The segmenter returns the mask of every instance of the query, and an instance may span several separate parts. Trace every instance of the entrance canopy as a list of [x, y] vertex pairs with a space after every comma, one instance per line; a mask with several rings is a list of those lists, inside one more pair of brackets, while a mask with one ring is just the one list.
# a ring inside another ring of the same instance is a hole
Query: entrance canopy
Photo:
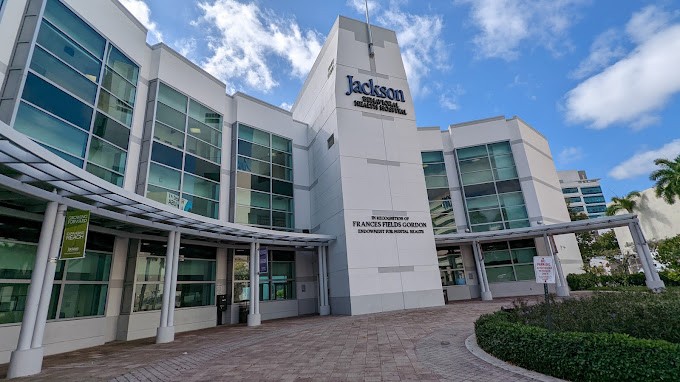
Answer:
[[160, 232], [177, 231], [188, 237], [213, 241], [252, 242], [291, 246], [325, 246], [335, 238], [327, 235], [296, 233], [257, 228], [218, 220], [179, 210], [175, 207], [154, 201], [105, 181], [59, 157], [4, 123], [0, 121], [0, 201], [10, 199], [12, 205], [27, 205], [32, 199], [41, 202], [55, 201], [72, 208], [90, 211], [94, 216], [93, 224], [121, 231], [128, 231], [140, 234], [156, 234]]
[[471, 244], [475, 242], [483, 242], [504, 241], [533, 238], [556, 235], [589, 231], [627, 226], [632, 223], [638, 224], [637, 214], [625, 214], [616, 216], [604, 217], [575, 221], [546, 225], [541, 225], [530, 227], [495, 231], [477, 232], [472, 233], [468, 232], [442, 235], [436, 235], [435, 240], [437, 245], [448, 245]]

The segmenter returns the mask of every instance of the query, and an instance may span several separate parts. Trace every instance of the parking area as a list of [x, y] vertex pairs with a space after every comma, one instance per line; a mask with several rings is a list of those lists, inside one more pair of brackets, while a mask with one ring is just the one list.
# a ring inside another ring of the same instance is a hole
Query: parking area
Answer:
[[[226, 326], [179, 334], [173, 343], [157, 345], [152, 339], [107, 344], [103, 346], [46, 357], [41, 375], [20, 379], [28, 381], [78, 381], [101, 380], [130, 381], [323, 381], [414, 381], [435, 380], [458, 381], [522, 381], [530, 379], [493, 366], [477, 358], [466, 349], [464, 341], [473, 331], [473, 323], [479, 315], [512, 305], [512, 299], [498, 299], [490, 302], [472, 301], [450, 303], [443, 307], [407, 310], [358, 316], [315, 316], [267, 321], [260, 327]], [[7, 365], [1, 365], [0, 375], [4, 375]]]

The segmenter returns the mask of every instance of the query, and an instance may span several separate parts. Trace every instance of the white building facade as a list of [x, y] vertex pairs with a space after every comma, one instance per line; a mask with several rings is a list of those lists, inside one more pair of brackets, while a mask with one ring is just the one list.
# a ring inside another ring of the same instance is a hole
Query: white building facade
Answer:
[[[483, 242], [480, 246], [441, 244], [445, 235], [519, 229], [570, 221], [546, 138], [518, 118], [499, 117], [441, 128], [419, 128], [395, 32], [365, 24], [345, 17], [338, 17], [290, 112], [241, 93], [228, 95], [224, 84], [165, 45], [146, 45], [146, 29], [116, 0], [14, 0], [0, 3], [0, 137], [0, 179], [0, 363], [24, 359], [22, 354], [54, 354], [109, 342], [156, 336], [171, 341], [174, 333], [242, 321], [256, 326], [262, 320], [316, 313], [350, 315], [442, 305], [444, 300], [543, 293], [534, 281], [532, 256], [557, 252], [565, 273], [579, 272], [582, 264], [573, 233], [542, 239]], [[45, 262], [59, 249], [44, 238], [61, 237], [59, 218], [66, 208], [92, 212], [85, 259]]]

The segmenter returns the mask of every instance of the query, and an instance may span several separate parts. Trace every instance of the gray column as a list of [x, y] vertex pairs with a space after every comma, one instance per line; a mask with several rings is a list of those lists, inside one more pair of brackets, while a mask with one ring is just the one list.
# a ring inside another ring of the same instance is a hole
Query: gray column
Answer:
[[35, 326], [32, 339], [31, 348], [42, 348], [42, 344], [47, 317], [50, 303], [54, 280], [55, 272], [60, 250], [65, 220], [66, 205], [60, 205], [58, 209], [47, 262], [38, 309]]
[[250, 246], [250, 300], [249, 313], [247, 319], [247, 326], [259, 326], [261, 323], [261, 317], [259, 313], [259, 294], [258, 290], [259, 282], [258, 272], [259, 268], [257, 248], [258, 245], [253, 241]]
[[42, 348], [36, 349], [30, 349], [37, 316], [39, 302], [51, 243], [56, 219], [58, 206], [58, 202], [49, 202], [46, 207], [41, 228], [36, 255], [22, 321], [17, 348], [11, 355], [7, 378], [14, 378], [36, 374], [41, 371], [43, 352]]
[[318, 263], [319, 272], [318, 276], [319, 288], [319, 315], [330, 315], [330, 307], [328, 303], [327, 271], [327, 246], [320, 246], [317, 248], [318, 258]]
[[255, 303], [254, 308], [254, 313], [260, 318], [260, 297], [259, 299], [260, 291], [259, 279], [260, 271], [260, 244], [255, 242], [255, 254], [256, 252], [255, 261], [255, 267], [256, 281], [254, 287], [255, 294], [254, 295], [254, 299]]
[[665, 284], [660, 278], [653, 262], [653, 258], [638, 222], [629, 223], [629, 228], [642, 264], [645, 275], [647, 287], [656, 292], [660, 291], [665, 289]]
[[176, 232], [175, 236], [174, 251], [172, 274], [170, 292], [170, 301], [168, 313], [168, 327], [173, 328], [173, 334], [174, 332], [174, 315], [176, 307], [176, 296], [177, 282], [178, 272], [180, 244], [181, 236], [180, 232]]
[[564, 276], [561, 264], [556, 250], [553, 246], [552, 235], [550, 238], [544, 233], [544, 242], [548, 255], [553, 258], [553, 262], [557, 272], [556, 277], [556, 295], [560, 297], [569, 297], [569, 290], [568, 285]]
[[489, 286], [488, 279], [486, 271], [484, 264], [483, 255], [482, 251], [478, 242], [474, 242], [472, 246], [473, 246], [473, 251], [479, 272], [481, 276], [480, 282], [481, 290], [481, 294], [482, 300], [489, 301], [493, 299], [491, 291]]
[[161, 343], [172, 342], [174, 335], [170, 334], [170, 330], [168, 328], [168, 314], [170, 307], [170, 293], [167, 292], [171, 289], [171, 278], [174, 254], [175, 236], [175, 231], [169, 231], [166, 248], [164, 284], [160, 322], [159, 326], [157, 330], [156, 343]]

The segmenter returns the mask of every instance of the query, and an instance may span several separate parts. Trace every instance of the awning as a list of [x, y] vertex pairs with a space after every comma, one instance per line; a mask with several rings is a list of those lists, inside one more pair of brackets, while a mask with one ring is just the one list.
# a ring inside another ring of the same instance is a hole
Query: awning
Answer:
[[614, 228], [619, 227], [638, 222], [636, 213], [590, 219], [522, 228], [480, 232], [465, 232], [452, 234], [438, 235], [435, 236], [435, 241], [437, 245], [449, 245], [470, 244], [474, 242], [486, 242], [514, 240], [541, 237], [545, 235], [556, 235]]
[[21, 133], [0, 121], [0, 187], [34, 198], [46, 201], [55, 201], [75, 209], [87, 210], [98, 217], [117, 222], [116, 229], [143, 232], [147, 230], [154, 232], [175, 230], [195, 238], [202, 238], [214, 241], [255, 242], [267, 244], [298, 246], [319, 246], [326, 245], [336, 238], [328, 235], [289, 232], [265, 229], [218, 220], [180, 210], [172, 206], [157, 202], [109, 183], [72, 164], [49, 151]]

